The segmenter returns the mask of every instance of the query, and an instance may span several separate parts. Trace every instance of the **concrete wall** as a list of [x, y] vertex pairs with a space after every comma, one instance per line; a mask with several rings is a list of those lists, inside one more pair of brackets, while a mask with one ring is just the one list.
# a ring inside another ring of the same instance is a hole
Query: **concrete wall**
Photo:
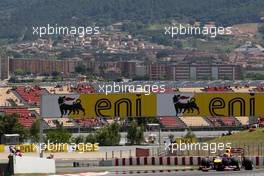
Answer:
[[52, 174], [56, 172], [55, 165], [55, 160], [51, 159], [42, 158], [34, 157], [22, 156], [24, 157], [14, 157], [14, 174], [21, 174], [28, 173], [26, 174], [37, 173], [52, 173]]

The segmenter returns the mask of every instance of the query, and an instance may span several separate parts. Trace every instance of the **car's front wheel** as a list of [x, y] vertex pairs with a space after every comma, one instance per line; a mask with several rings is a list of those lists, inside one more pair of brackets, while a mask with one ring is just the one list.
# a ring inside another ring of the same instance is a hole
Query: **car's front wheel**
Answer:
[[223, 171], [225, 167], [222, 162], [220, 163], [214, 163], [214, 167], [216, 171]]

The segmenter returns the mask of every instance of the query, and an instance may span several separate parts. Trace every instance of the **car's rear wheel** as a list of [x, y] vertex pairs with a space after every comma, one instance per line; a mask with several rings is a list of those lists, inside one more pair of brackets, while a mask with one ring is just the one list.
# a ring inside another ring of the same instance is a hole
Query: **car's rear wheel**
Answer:
[[245, 171], [246, 170], [253, 170], [253, 162], [249, 159], [245, 158], [244, 161], [243, 165], [244, 164]]

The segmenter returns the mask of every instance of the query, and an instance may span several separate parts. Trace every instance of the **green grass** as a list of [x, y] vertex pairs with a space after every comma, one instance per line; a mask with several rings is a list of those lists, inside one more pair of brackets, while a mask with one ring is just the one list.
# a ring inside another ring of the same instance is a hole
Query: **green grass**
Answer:
[[242, 143], [248, 145], [250, 145], [256, 143], [263, 143], [264, 145], [264, 129], [262, 128], [258, 128], [260, 129], [256, 129], [256, 131], [249, 132], [249, 130], [245, 130], [240, 132], [238, 132], [234, 134], [229, 136], [225, 136], [219, 137], [213, 140], [213, 141], [218, 142], [225, 142], [238, 143]]
[[151, 24], [147, 26], [146, 30], [149, 31], [155, 31], [164, 29], [164, 26], [167, 26], [163, 24], [153, 23], [155, 24]]
[[193, 48], [197, 48], [199, 50], [213, 51], [217, 50], [220, 51], [225, 52], [229, 50], [233, 50], [236, 46], [231, 43], [226, 41], [216, 40], [210, 40], [205, 42], [197, 39], [188, 39], [190, 40], [186, 40], [182, 41], [183, 47], [184, 48], [190, 47]]
[[247, 130], [241, 131], [229, 136], [224, 136], [216, 138], [209, 142], [224, 143], [231, 143], [231, 146], [234, 147], [241, 147], [244, 149], [246, 157], [247, 156], [264, 156], [264, 128], [260, 128], [255, 131], [249, 132], [251, 131]]

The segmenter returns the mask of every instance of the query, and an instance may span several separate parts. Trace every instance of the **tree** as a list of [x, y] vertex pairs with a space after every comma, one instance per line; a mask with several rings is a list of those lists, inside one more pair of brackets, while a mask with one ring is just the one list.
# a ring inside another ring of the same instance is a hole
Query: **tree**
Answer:
[[0, 116], [0, 136], [2, 136], [4, 134], [19, 134], [20, 136], [20, 142], [22, 142], [26, 139], [28, 138], [28, 130], [21, 125], [18, 121], [18, 116], [15, 114], [10, 114], [12, 115], [8, 115]]
[[53, 130], [54, 131], [49, 131], [46, 136], [46, 141], [49, 141], [51, 143], [69, 143], [72, 135], [64, 128], [62, 124], [57, 123], [57, 129]]
[[33, 123], [31, 127], [29, 133], [30, 131], [31, 140], [34, 142], [39, 142], [39, 135], [40, 125], [38, 121], [37, 121], [33, 122]]
[[173, 134], [169, 134], [168, 138], [169, 138], [171, 143], [173, 143], [175, 141], [174, 136]]
[[19, 68], [15, 70], [14, 74], [17, 75], [23, 75], [24, 73], [22, 69], [20, 68]]
[[50, 74], [54, 77], [57, 77], [61, 74], [57, 71], [54, 71]]
[[264, 78], [264, 74], [258, 73], [248, 73], [247, 75], [246, 73], [246, 78], [252, 80], [263, 80]]
[[262, 36], [262, 43], [264, 46], [264, 25], [261, 25], [258, 29], [259, 32]]
[[264, 25], [261, 25], [258, 29], [259, 32], [263, 35], [264, 35]]
[[96, 141], [101, 145], [110, 146], [119, 145], [120, 139], [121, 139], [120, 130], [120, 125], [116, 122], [101, 128], [96, 131]]
[[86, 74], [87, 70], [85, 66], [83, 65], [79, 65], [75, 67], [75, 72], [81, 74]]
[[[263, 10], [264, 2], [261, 0], [255, 0], [250, 2], [246, 0], [238, 0], [234, 1], [226, 0], [222, 0], [214, 1], [213, 5], [211, 0], [205, 0], [201, 1], [195, 0], [188, 1], [176, 0], [157, 0], [153, 1], [149, 0], [142, 1], [128, 0], [104, 0], [98, 1], [70, 0], [54, 1], [48, 0], [20, 1], [16, 0], [16, 3], [10, 3], [10, 0], [1, 0], [0, 5], [2, 11], [2, 15], [0, 23], [0, 37], [7, 38], [15, 38], [34, 39], [37, 35], [33, 36], [31, 30], [25, 30], [25, 27], [29, 29], [31, 25], [56, 24], [58, 20], [62, 24], [69, 24], [76, 25], [80, 23], [85, 24], [95, 22], [106, 25], [119, 21], [130, 20], [126, 28], [133, 32], [137, 30], [141, 30], [142, 26], [150, 22], [165, 22], [174, 19], [188, 22], [199, 21], [205, 22], [208, 21], [215, 21], [217, 24], [226, 26], [231, 24], [248, 23], [258, 23], [263, 15]], [[63, 53], [62, 56], [70, 58], [75, 56], [69, 50], [68, 53]], [[10, 16], [10, 11], [13, 14]], [[194, 11], [196, 15], [194, 16]]]
[[18, 82], [17, 81], [16, 77], [15, 76], [11, 76], [11, 79], [10, 77], [9, 82], [14, 83]]
[[141, 81], [144, 80], [142, 81], [149, 80], [149, 76], [148, 78], [145, 74], [145, 76], [135, 76], [132, 78], [134, 82], [135, 81]]
[[191, 143], [196, 142], [197, 139], [195, 134], [189, 129], [188, 130], [185, 136], [184, 135], [184, 139], [185, 143]]
[[83, 143], [85, 141], [84, 136], [80, 135], [76, 137], [73, 137], [73, 142], [76, 144]]
[[85, 141], [87, 143], [96, 143], [97, 142], [96, 135], [92, 133], [90, 133], [90, 134], [86, 136]]
[[136, 144], [139, 145], [144, 141], [144, 130], [142, 126], [138, 126], [137, 122], [133, 120], [128, 128], [127, 135], [127, 139], [129, 144], [132, 145]]

